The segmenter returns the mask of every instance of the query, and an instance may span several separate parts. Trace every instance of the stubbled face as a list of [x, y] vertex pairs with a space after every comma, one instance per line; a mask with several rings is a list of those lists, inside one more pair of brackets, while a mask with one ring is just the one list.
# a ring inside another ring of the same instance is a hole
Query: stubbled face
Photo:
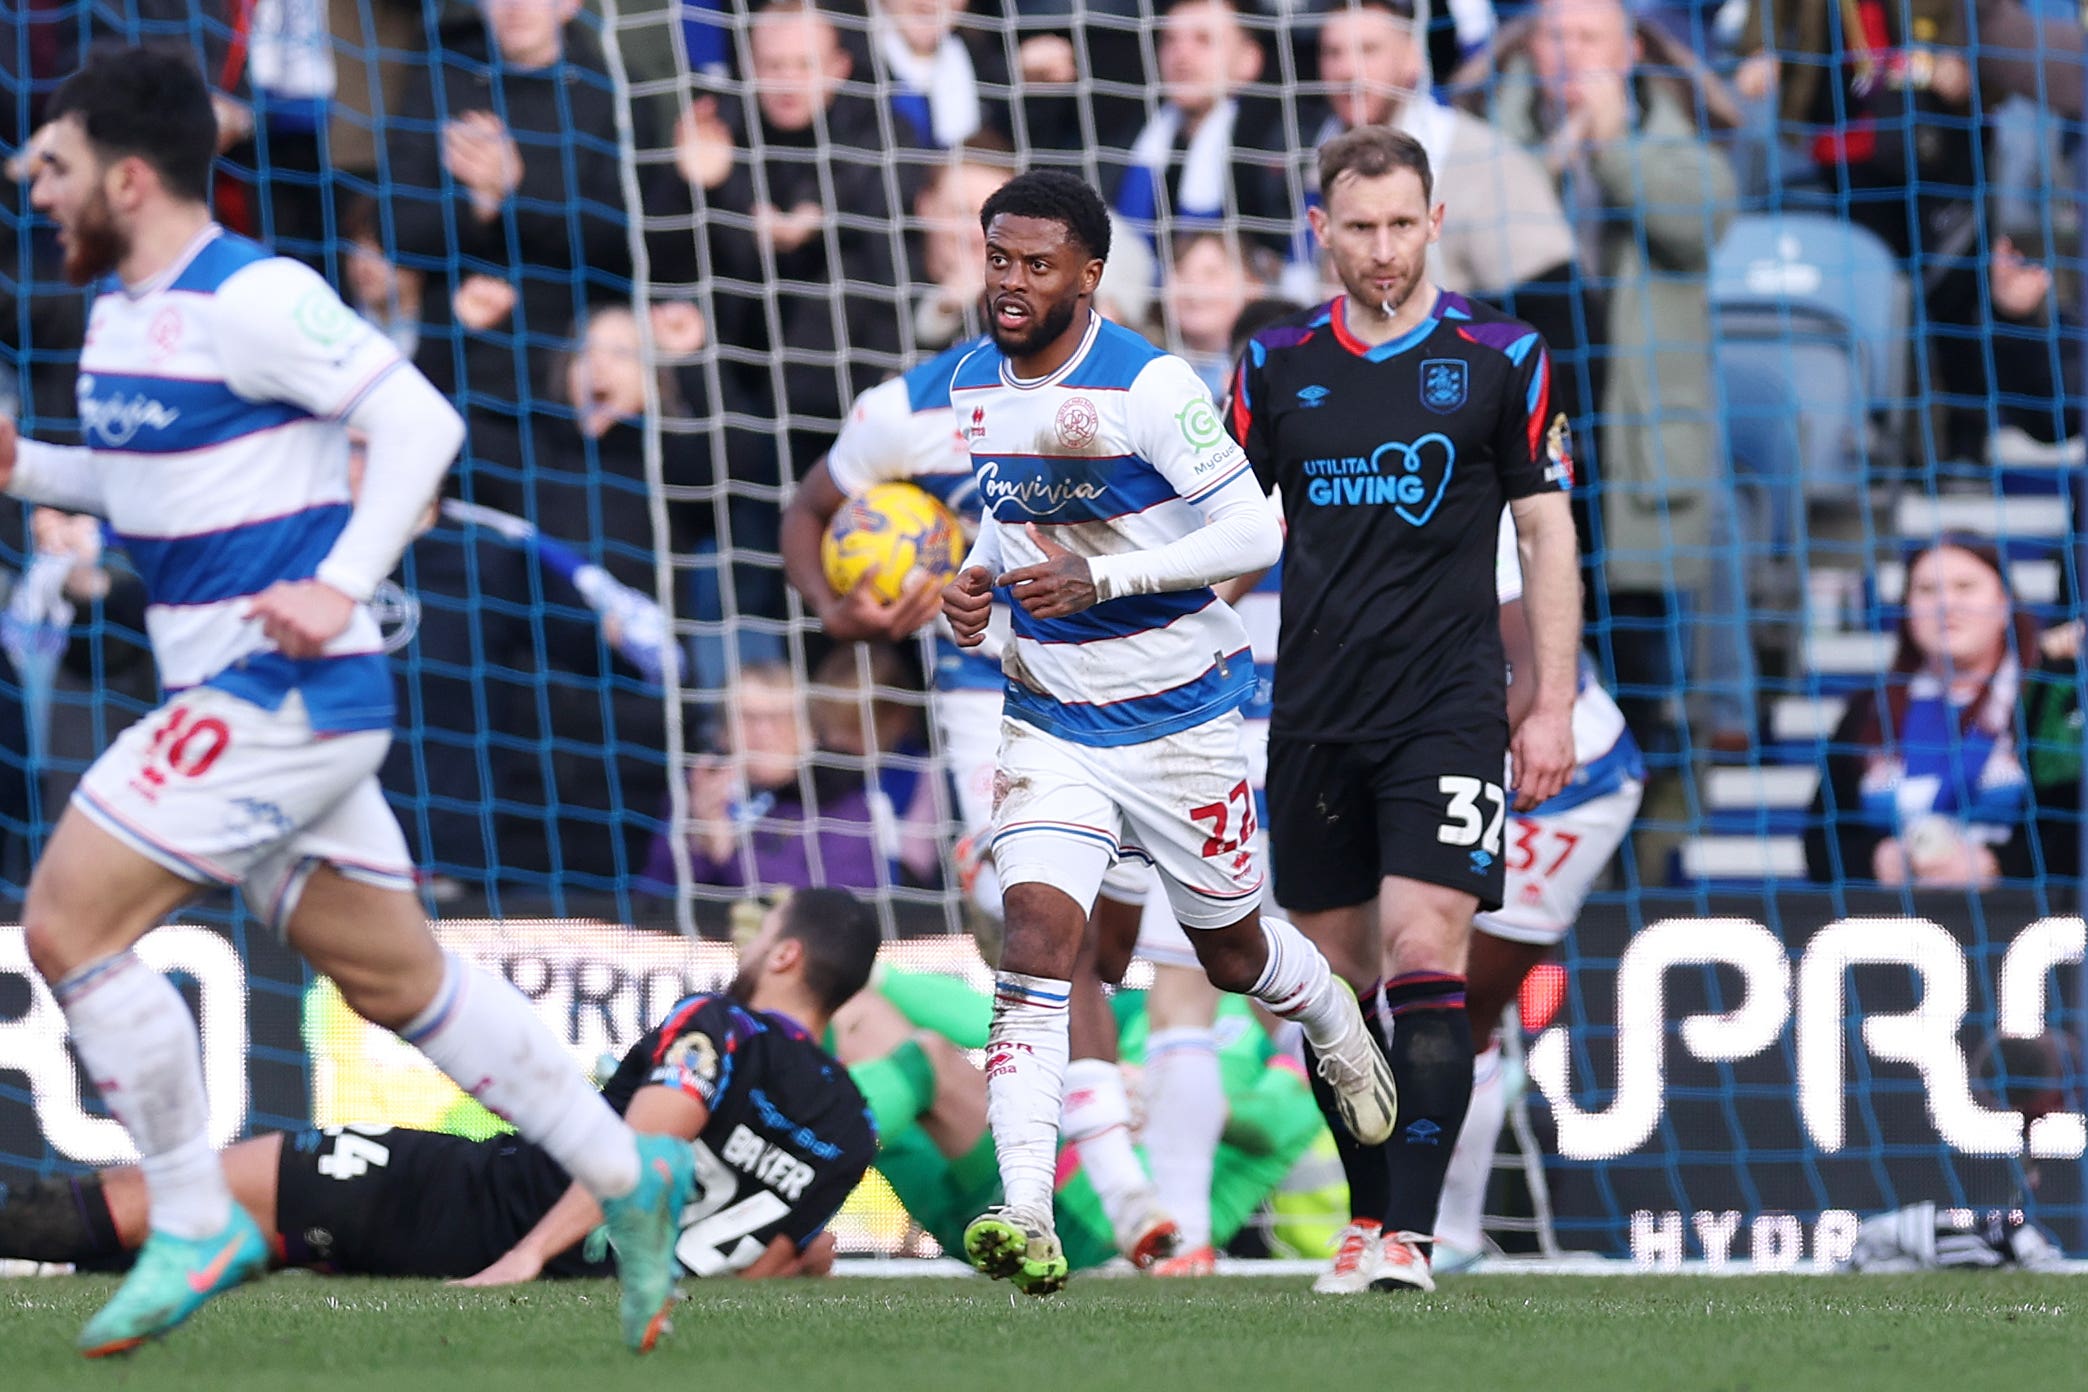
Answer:
[[65, 276], [74, 286], [86, 285], [114, 271], [129, 255], [132, 239], [119, 221], [110, 201], [110, 186], [126, 176], [122, 168], [129, 160], [105, 166], [94, 150], [78, 117], [68, 116], [43, 127], [35, 137], [35, 171], [31, 191], [31, 205], [57, 226]]
[[1233, 325], [1255, 291], [1255, 283], [1236, 245], [1216, 236], [1202, 236], [1188, 243], [1177, 257], [1167, 291], [1174, 322], [1183, 343], [1194, 351], [1219, 354], [1227, 349]]
[[1165, 15], [1156, 55], [1163, 92], [1167, 100], [1191, 115], [1203, 115], [1238, 87], [1254, 80], [1261, 71], [1261, 52], [1229, 7], [1207, 0], [1186, 0]]
[[1532, 41], [1532, 59], [1538, 78], [1548, 93], [1570, 111], [1579, 109], [1588, 85], [1629, 75], [1638, 57], [1637, 44], [1628, 14], [1619, 0], [1545, 0]]
[[1344, 127], [1389, 123], [1396, 115], [1402, 102], [1420, 89], [1424, 67], [1422, 54], [1409, 25], [1382, 9], [1335, 10], [1323, 23], [1318, 46], [1320, 79], [1328, 86], [1327, 101]]
[[1092, 294], [1103, 264], [1088, 257], [1065, 224], [1051, 219], [999, 214], [986, 230], [985, 274], [989, 328], [1001, 351], [1018, 360], [1041, 352], [1069, 330], [1084, 294]]
[[1410, 169], [1398, 169], [1375, 178], [1343, 173], [1324, 194], [1324, 206], [1310, 210], [1311, 221], [1347, 294], [1362, 303], [1398, 307], [1406, 302], [1426, 274], [1428, 247], [1440, 233], [1441, 206], [1431, 209], [1419, 175]]
[[814, 12], [765, 13], [756, 18], [748, 40], [757, 100], [765, 122], [778, 131], [798, 131], [811, 128], [851, 69], [851, 63], [831, 23]]
[[634, 316], [624, 309], [598, 310], [589, 322], [585, 340], [568, 367], [567, 391], [584, 434], [597, 439], [619, 421], [641, 416], [644, 408], [644, 374], [638, 325]]
[[1957, 547], [1935, 546], [1911, 566], [1907, 581], [1906, 605], [1909, 633], [1931, 667], [1940, 671], [1982, 669], [2003, 655], [2012, 618], [2009, 599], [2001, 578], [1981, 557]]

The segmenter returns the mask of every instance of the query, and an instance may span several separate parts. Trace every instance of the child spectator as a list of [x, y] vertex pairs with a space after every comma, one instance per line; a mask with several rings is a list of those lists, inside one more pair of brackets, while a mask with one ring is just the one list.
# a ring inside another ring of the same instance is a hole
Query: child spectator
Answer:
[[[911, 875], [932, 882], [938, 861], [932, 838], [898, 836], [890, 799], [875, 776], [875, 732], [891, 717], [874, 714], [866, 733], [851, 699], [844, 721], [828, 710], [816, 718], [796, 677], [781, 664], [742, 667], [731, 693], [731, 717], [723, 722], [722, 751], [697, 757], [688, 774], [688, 853], [695, 884], [750, 889], [817, 886], [878, 890]], [[655, 838], [645, 873], [646, 888], [671, 894], [676, 878], [668, 831]], [[852, 748], [837, 752], [816, 743], [815, 730]], [[853, 663], [845, 648], [837, 654]]]

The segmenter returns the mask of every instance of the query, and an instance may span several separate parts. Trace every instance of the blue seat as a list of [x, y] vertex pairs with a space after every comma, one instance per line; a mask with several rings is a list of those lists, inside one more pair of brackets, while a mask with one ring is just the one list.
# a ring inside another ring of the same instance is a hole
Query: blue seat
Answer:
[[1789, 386], [1797, 415], [1802, 497], [1843, 498], [1867, 479], [1872, 460], [1893, 454], [1904, 415], [1909, 354], [1908, 289], [1885, 244], [1861, 228], [1817, 214], [1786, 213], [1737, 218], [1714, 253], [1709, 282], [1722, 372], [1742, 374], [1741, 383], [1728, 382], [1726, 392], [1753, 391], [1764, 378], [1779, 374]]
[[1798, 392], [1779, 351], [1773, 345], [1729, 340], [1718, 345], [1717, 360], [1722, 387], [1726, 437], [1742, 509], [1742, 534], [1749, 546], [1788, 547], [1798, 539], [1793, 507], [1804, 483], [1806, 422]]

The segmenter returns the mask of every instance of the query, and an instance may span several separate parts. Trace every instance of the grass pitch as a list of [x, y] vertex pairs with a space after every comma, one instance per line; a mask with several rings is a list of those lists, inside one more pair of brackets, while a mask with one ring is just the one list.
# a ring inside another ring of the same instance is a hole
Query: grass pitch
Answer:
[[58, 1278], [0, 1282], [0, 1388], [119, 1388], [147, 1392], [371, 1392], [581, 1392], [715, 1387], [926, 1392], [1115, 1392], [1391, 1388], [1550, 1392], [1687, 1389], [1691, 1392], [2077, 1386], [2088, 1354], [2088, 1278], [2014, 1275], [1929, 1275], [1912, 1277], [1602, 1278], [1480, 1276], [1450, 1281], [1435, 1296], [1312, 1297], [1302, 1279], [1081, 1280], [1052, 1300], [1011, 1300], [1007, 1287], [952, 1279], [844, 1280], [763, 1284], [693, 1283], [668, 1345], [642, 1360], [617, 1346], [614, 1287], [580, 1282], [480, 1294], [427, 1283], [282, 1276], [218, 1299], [172, 1338], [125, 1359], [90, 1364], [70, 1351], [78, 1329], [114, 1286], [109, 1280]]

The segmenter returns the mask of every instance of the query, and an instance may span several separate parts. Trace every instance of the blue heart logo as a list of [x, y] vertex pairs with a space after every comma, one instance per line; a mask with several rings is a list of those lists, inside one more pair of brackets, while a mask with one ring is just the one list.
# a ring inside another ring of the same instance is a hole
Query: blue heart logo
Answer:
[[[1381, 445], [1371, 458], [1373, 466], [1381, 476], [1410, 479], [1420, 486], [1414, 491], [1415, 505], [1402, 501], [1394, 505], [1395, 514], [1416, 528], [1426, 526], [1442, 503], [1454, 471], [1456, 454], [1454, 443], [1440, 432], [1432, 432], [1409, 444], [1395, 441]], [[1432, 477], [1434, 481], [1432, 491], [1428, 483]]]

